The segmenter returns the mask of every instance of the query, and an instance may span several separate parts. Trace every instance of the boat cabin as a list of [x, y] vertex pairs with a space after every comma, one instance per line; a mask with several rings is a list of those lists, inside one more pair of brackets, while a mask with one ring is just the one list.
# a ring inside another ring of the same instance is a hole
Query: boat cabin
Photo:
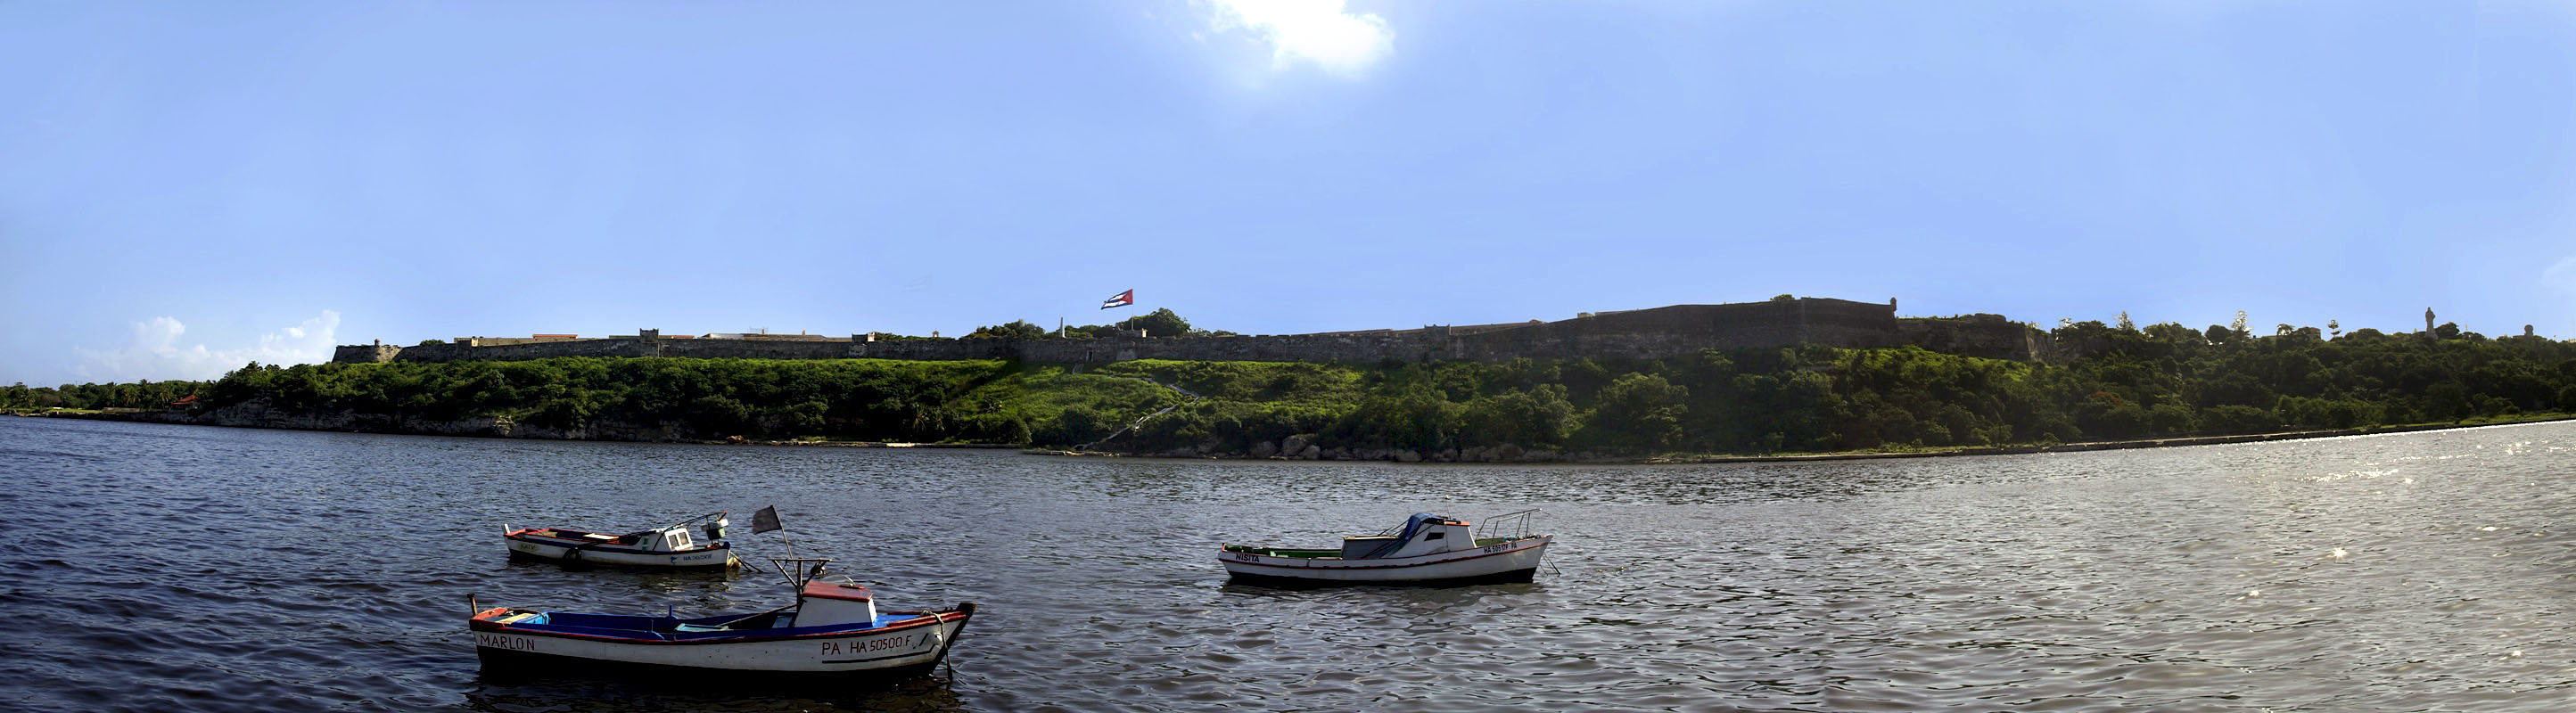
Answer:
[[1478, 546], [1468, 522], [1427, 513], [1416, 513], [1410, 517], [1398, 533], [1393, 535], [1353, 536], [1344, 538], [1340, 555], [1343, 559], [1376, 559], [1409, 557], [1473, 549]]
[[817, 579], [806, 581], [799, 593], [799, 605], [795, 618], [795, 627], [806, 627], [875, 622], [877, 618], [871, 591], [862, 585], [843, 581], [827, 581]]
[[648, 551], [678, 551], [691, 549], [694, 544], [690, 528], [682, 526], [642, 534], [640, 547]]

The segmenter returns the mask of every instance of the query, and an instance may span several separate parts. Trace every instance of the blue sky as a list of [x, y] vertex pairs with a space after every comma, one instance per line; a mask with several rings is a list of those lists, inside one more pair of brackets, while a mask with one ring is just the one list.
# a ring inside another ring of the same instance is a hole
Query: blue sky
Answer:
[[[1085, 324], [1168, 306], [1201, 326], [1261, 334], [1562, 318], [1586, 311], [1802, 295], [1899, 301], [1905, 316], [1991, 312], [2052, 326], [2061, 318], [2223, 324], [2245, 309], [2259, 332], [2279, 323], [2414, 330], [2426, 306], [2473, 331], [2576, 337], [2576, 16], [2565, 3], [1975, 2], [1058, 2], [936, 3], [475, 2], [148, 3], [17, 0], [0, 11], [0, 383], [208, 378], [243, 363], [327, 360], [329, 345], [478, 335], [882, 331], [953, 335], [1009, 319]], [[1099, 299], [1136, 288], [1134, 311], [1098, 312]]]

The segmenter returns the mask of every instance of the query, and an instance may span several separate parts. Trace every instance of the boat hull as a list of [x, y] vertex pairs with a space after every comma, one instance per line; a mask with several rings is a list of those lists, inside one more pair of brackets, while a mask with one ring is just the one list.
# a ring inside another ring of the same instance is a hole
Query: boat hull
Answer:
[[708, 547], [674, 551], [654, 551], [615, 545], [585, 544], [574, 541], [515, 533], [504, 535], [513, 558], [652, 568], [722, 568], [736, 566], [738, 562], [727, 545], [719, 544]]
[[[919, 617], [890, 625], [839, 632], [750, 635], [736, 638], [654, 640], [529, 630], [493, 623], [480, 614], [471, 626], [479, 660], [487, 673], [510, 674], [558, 673], [568, 671], [642, 673], [660, 670], [716, 671], [804, 676], [896, 676], [925, 673], [945, 658], [974, 611], [974, 604], [965, 604], [954, 610], [920, 613]], [[487, 610], [486, 615], [508, 610]]]
[[1219, 558], [1233, 580], [1254, 583], [1298, 585], [1344, 584], [1441, 585], [1532, 581], [1551, 537], [1541, 536], [1473, 549], [1401, 558], [1361, 559], [1283, 557], [1226, 549], [1219, 552]]

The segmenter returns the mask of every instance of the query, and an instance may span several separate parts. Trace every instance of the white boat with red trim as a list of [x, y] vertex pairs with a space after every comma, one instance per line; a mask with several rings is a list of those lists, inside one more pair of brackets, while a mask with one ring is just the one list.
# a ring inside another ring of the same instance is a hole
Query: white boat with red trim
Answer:
[[[1345, 537], [1340, 549], [1299, 549], [1223, 544], [1218, 557], [1235, 581], [1298, 585], [1335, 584], [1456, 584], [1532, 581], [1552, 536], [1528, 534], [1528, 520], [1537, 510], [1525, 510], [1489, 518], [1481, 533], [1466, 521], [1425, 513], [1414, 514], [1401, 526], [1374, 535]], [[1498, 534], [1503, 523], [1513, 524], [1511, 535]]]
[[731, 567], [739, 564], [724, 538], [729, 522], [724, 511], [701, 515], [672, 525], [621, 535], [614, 535], [563, 528], [505, 528], [505, 539], [513, 557], [640, 567], [670, 568]]
[[801, 577], [797, 604], [767, 612], [683, 619], [667, 616], [556, 612], [504, 607], [478, 609], [468, 623], [486, 673], [551, 673], [575, 667], [634, 673], [681, 670], [775, 674], [912, 675], [925, 673], [944, 659], [978, 606], [968, 601], [946, 610], [878, 612], [869, 589], [843, 578]]

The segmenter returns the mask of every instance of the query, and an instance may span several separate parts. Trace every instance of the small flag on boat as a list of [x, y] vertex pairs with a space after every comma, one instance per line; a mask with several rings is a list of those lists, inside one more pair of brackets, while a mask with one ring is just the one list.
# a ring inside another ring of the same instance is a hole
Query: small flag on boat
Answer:
[[1107, 309], [1132, 305], [1134, 301], [1133, 289], [1129, 289], [1106, 300], [1101, 304], [1101, 309]]
[[754, 514], [751, 532], [755, 534], [783, 529], [774, 506], [769, 506], [761, 509]]

